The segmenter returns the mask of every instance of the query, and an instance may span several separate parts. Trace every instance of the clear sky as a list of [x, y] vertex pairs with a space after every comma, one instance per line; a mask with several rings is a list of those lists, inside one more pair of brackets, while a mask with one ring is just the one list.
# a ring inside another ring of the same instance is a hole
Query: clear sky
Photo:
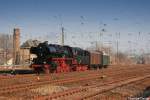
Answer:
[[[0, 33], [5, 33], [12, 34], [14, 27], [19, 27], [21, 30], [21, 38], [22, 42], [30, 38], [42, 40], [47, 40], [51, 43], [60, 43], [60, 35], [61, 31], [60, 27], [61, 23], [65, 29], [65, 44], [73, 46], [79, 46], [85, 48], [89, 46], [94, 46], [94, 42], [97, 41], [102, 43], [107, 46], [110, 41], [112, 47], [116, 49], [116, 33], [120, 33], [120, 37], [118, 38], [119, 42], [119, 46], [120, 50], [125, 51], [129, 50], [137, 52], [143, 51], [145, 52], [149, 51], [150, 44], [150, 0], [0, 0]], [[100, 37], [100, 33], [103, 33], [103, 36]]]

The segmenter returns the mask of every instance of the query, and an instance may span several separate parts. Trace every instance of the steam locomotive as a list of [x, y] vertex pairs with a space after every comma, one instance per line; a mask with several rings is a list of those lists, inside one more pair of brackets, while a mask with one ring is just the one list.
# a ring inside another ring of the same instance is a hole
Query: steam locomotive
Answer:
[[32, 60], [32, 63], [30, 67], [34, 69], [37, 73], [45, 72], [46, 73], [54, 73], [54, 72], [58, 73], [62, 72], [79, 71], [83, 71], [91, 69], [95, 69], [99, 68], [106, 67], [108, 66], [110, 62], [110, 58], [108, 55], [104, 55], [101, 51], [91, 51], [93, 52], [85, 50], [82, 49], [77, 47], [63, 46], [55, 44], [48, 44], [48, 42], [42, 42], [44, 43], [40, 43], [37, 47], [32, 47], [30, 48], [30, 52], [31, 54], [35, 54], [36, 56], [37, 57]]

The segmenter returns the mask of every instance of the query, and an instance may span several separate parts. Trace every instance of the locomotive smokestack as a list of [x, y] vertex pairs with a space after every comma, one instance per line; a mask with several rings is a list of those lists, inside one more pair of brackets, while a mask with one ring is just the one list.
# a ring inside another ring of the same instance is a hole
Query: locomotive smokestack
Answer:
[[13, 34], [13, 49], [14, 53], [13, 57], [14, 55], [13, 59], [14, 58], [13, 62], [15, 63], [13, 64], [19, 64], [20, 58], [20, 29], [19, 28], [15, 28]]

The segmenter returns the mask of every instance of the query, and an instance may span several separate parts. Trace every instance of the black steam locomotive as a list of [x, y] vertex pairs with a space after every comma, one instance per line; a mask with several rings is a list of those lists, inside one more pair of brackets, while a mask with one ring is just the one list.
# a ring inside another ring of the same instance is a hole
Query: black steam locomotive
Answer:
[[110, 61], [110, 57], [108, 55], [104, 55], [102, 52], [98, 51], [90, 52], [77, 47], [64, 46], [53, 44], [48, 44], [48, 42], [43, 42], [45, 43], [41, 43], [36, 47], [31, 47], [30, 52], [31, 54], [35, 54], [37, 57], [32, 60], [31, 68], [32, 68], [37, 72], [43, 72], [47, 73], [56, 72], [58, 73], [61, 72], [80, 71], [84, 71], [90, 69], [95, 69], [108, 66]]

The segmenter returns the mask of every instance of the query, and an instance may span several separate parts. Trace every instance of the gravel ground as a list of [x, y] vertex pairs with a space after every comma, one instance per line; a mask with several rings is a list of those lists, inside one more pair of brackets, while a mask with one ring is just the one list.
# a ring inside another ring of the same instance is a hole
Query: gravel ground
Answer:
[[31, 89], [31, 91], [36, 92], [42, 95], [46, 95], [55, 93], [60, 92], [61, 92], [68, 89], [68, 87], [60, 86], [46, 85], [43, 86], [35, 89]]

